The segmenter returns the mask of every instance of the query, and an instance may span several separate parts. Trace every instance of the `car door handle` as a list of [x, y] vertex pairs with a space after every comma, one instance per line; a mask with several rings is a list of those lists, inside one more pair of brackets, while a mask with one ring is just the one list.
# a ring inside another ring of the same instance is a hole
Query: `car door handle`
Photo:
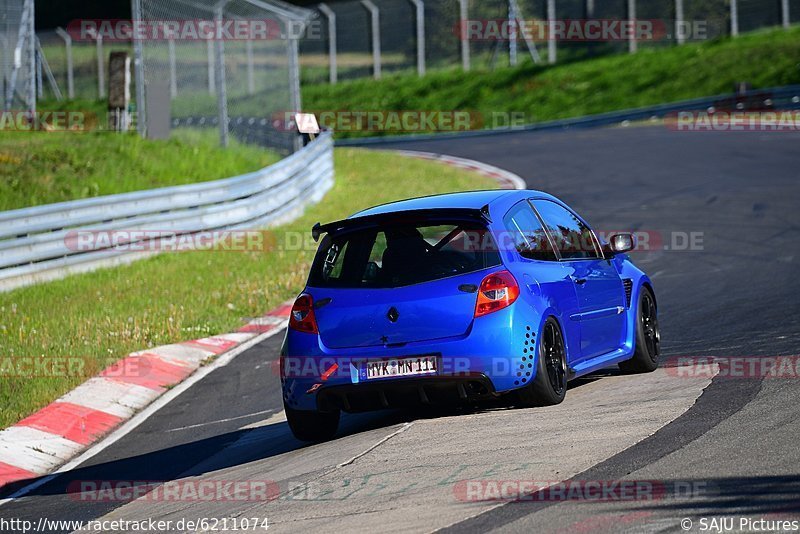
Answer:
[[582, 285], [586, 283], [588, 279], [584, 278], [578, 278], [572, 277], [573, 282], [579, 285]]

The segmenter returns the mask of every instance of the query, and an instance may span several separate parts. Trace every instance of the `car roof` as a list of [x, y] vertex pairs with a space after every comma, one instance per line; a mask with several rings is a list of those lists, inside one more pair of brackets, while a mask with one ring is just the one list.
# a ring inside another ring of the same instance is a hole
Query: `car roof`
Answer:
[[415, 198], [388, 203], [357, 212], [348, 218], [352, 218], [406, 211], [423, 210], [449, 209], [458, 208], [479, 210], [485, 206], [502, 208], [506, 204], [510, 205], [521, 199], [536, 196], [552, 198], [549, 194], [531, 190], [487, 190], [483, 191], [474, 191], [451, 193]]

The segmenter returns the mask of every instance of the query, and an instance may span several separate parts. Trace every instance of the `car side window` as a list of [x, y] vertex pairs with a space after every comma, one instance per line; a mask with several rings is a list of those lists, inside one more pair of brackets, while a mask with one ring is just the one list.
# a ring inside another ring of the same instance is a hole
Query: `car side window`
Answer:
[[514, 247], [523, 258], [544, 261], [553, 261], [557, 259], [549, 240], [539, 220], [526, 200], [515, 205], [504, 217], [504, 224], [508, 234], [502, 239], [501, 247]]
[[544, 222], [548, 232], [553, 239], [562, 259], [590, 259], [602, 257], [591, 230], [573, 213], [555, 202], [547, 200], [534, 200], [532, 203]]

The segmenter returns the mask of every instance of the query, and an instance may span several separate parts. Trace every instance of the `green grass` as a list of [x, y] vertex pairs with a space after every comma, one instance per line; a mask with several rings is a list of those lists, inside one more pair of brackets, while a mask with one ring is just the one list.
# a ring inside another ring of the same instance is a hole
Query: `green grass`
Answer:
[[47, 133], [0, 132], [0, 210], [5, 210], [75, 199], [218, 179], [253, 171], [273, 163], [280, 158], [275, 154], [262, 148], [234, 143], [229, 150], [219, 149], [216, 131], [180, 131], [168, 142], [144, 140], [133, 134], [119, 134], [96, 132], [77, 133], [58, 131]]
[[[205, 251], [164, 254], [121, 267], [93, 272], [0, 294], [0, 362], [11, 357], [75, 357], [87, 363], [78, 376], [53, 378], [0, 378], [0, 428], [13, 423], [43, 406], [97, 372], [110, 362], [136, 350], [234, 330], [250, 317], [254, 317], [295, 296], [303, 287], [314, 252], [312, 246], [299, 250], [277, 248], [268, 252]], [[342, 218], [360, 209], [400, 198], [461, 190], [497, 187], [495, 183], [472, 173], [430, 162], [377, 152], [352, 149], [336, 149], [336, 185], [321, 203], [308, 209], [302, 219], [274, 231], [275, 243], [287, 243], [287, 232], [308, 236], [312, 223]]]
[[[786, 30], [771, 30], [680, 47], [642, 49], [635, 55], [623, 54], [548, 66], [537, 66], [529, 62], [516, 68], [464, 72], [460, 70], [438, 71], [421, 78], [414, 75], [390, 76], [380, 81], [362, 80], [341, 83], [334, 86], [323, 84], [306, 85], [303, 89], [304, 109], [317, 113], [330, 110], [426, 110], [455, 110], [477, 112], [483, 120], [474, 120], [473, 128], [490, 127], [494, 113], [519, 112], [527, 123], [579, 116], [731, 92], [735, 82], [746, 81], [758, 88], [800, 83], [800, 26]], [[399, 132], [353, 132], [339, 129], [337, 137], [390, 134]]]

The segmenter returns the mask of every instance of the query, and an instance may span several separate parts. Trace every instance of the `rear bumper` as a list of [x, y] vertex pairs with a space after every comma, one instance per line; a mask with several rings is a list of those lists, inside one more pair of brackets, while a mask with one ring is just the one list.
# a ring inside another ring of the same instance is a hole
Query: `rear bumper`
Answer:
[[432, 405], [457, 405], [472, 401], [486, 400], [496, 396], [493, 382], [483, 373], [460, 377], [430, 377], [415, 379], [382, 380], [377, 382], [323, 387], [317, 391], [317, 410], [325, 412], [340, 410], [353, 413], [385, 409]]
[[[527, 306], [513, 306], [475, 320], [469, 332], [462, 337], [414, 343], [398, 346], [361, 347], [349, 349], [331, 349], [322, 343], [320, 336], [289, 330], [283, 350], [284, 362], [281, 376], [284, 400], [287, 406], [299, 410], [328, 410], [363, 411], [412, 405], [468, 402], [523, 387], [534, 379], [536, 366], [536, 335], [539, 330], [538, 319]], [[363, 362], [434, 354], [439, 360], [437, 375], [364, 380], [356, 371]]]

